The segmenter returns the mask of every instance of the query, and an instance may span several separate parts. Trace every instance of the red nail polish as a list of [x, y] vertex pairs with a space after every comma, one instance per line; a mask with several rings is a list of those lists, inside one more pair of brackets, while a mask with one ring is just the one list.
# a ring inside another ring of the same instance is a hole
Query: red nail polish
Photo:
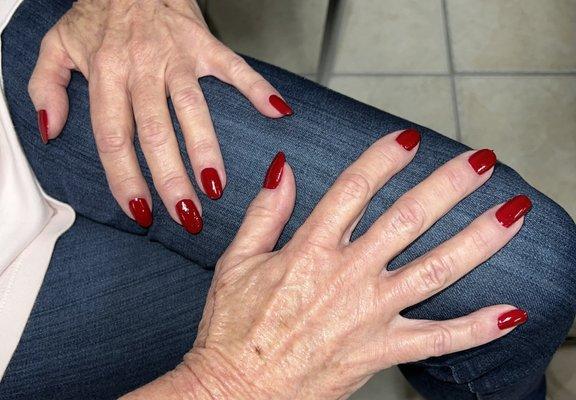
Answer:
[[192, 234], [198, 234], [202, 230], [203, 226], [203, 221], [201, 216], [197, 208], [194, 203], [191, 199], [183, 199], [178, 202], [175, 207], [179, 218], [182, 224], [186, 231]]
[[281, 180], [283, 172], [284, 166], [286, 160], [284, 152], [278, 152], [272, 161], [268, 168], [263, 184], [263, 188], [270, 189], [275, 189], [279, 184]]
[[289, 116], [293, 115], [293, 111], [283, 99], [276, 95], [270, 95], [269, 100], [270, 104], [279, 112], [283, 115], [285, 116]]
[[221, 197], [223, 192], [220, 178], [216, 169], [212, 168], [206, 168], [201, 171], [201, 182], [205, 192], [208, 197], [213, 200], [217, 200]]
[[405, 150], [409, 151], [413, 149], [420, 141], [421, 137], [420, 133], [415, 129], [410, 129], [405, 130], [396, 137], [396, 140]]
[[498, 209], [495, 214], [498, 221], [505, 227], [509, 227], [512, 225], [529, 211], [532, 207], [532, 203], [528, 197], [524, 195], [518, 195], [509, 200]]
[[142, 198], [135, 198], [129, 201], [129, 208], [134, 218], [139, 225], [144, 228], [148, 228], [152, 223], [153, 218], [151, 210], [146, 199]]
[[498, 329], [503, 330], [508, 329], [522, 324], [526, 322], [528, 318], [527, 312], [521, 309], [515, 309], [502, 314], [498, 318]]
[[476, 172], [477, 174], [482, 175], [493, 167], [496, 163], [497, 158], [495, 154], [492, 150], [488, 149], [483, 149], [477, 151], [470, 156], [468, 160], [469, 163]]
[[38, 128], [40, 132], [42, 141], [45, 144], [47, 144], [49, 139], [48, 138], [48, 116], [46, 110], [40, 110], [37, 112], [37, 116]]

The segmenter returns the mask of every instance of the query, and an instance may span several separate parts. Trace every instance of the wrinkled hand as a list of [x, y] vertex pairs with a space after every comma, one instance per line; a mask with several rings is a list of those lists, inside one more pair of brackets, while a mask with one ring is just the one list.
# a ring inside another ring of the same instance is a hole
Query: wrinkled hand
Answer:
[[198, 82], [199, 77], [211, 75], [237, 87], [263, 115], [273, 118], [290, 115], [291, 111], [274, 88], [241, 58], [211, 35], [194, 0], [79, 0], [46, 35], [42, 43], [39, 58], [29, 84], [29, 92], [39, 116], [39, 125], [44, 142], [59, 135], [67, 119], [68, 109], [67, 87], [73, 70], [79, 70], [89, 82], [91, 119], [96, 142], [112, 193], [124, 211], [146, 227], [152, 223], [150, 192], [140, 170], [133, 144], [134, 124], [157, 190], [171, 216], [193, 234], [202, 228], [201, 207], [180, 155], [166, 100], [167, 96], [171, 97], [184, 137], [196, 180], [209, 198], [218, 199], [226, 183], [225, 169], [207, 105]]
[[[530, 203], [526, 198], [492, 208], [480, 216], [459, 234], [400, 269], [387, 272], [387, 264], [457, 203], [489, 179], [495, 159], [492, 152], [485, 150], [468, 161], [473, 152], [467, 152], [448, 162], [424, 181], [406, 193], [374, 223], [366, 233], [351, 243], [350, 236], [372, 196], [396, 173], [409, 163], [417, 150], [407, 150], [397, 142], [398, 131], [379, 140], [342, 174], [291, 240], [279, 251], [272, 250], [294, 206], [295, 184], [292, 171], [286, 163], [280, 183], [274, 190], [263, 189], [251, 205], [237, 236], [218, 263], [195, 345], [177, 370], [135, 393], [133, 398], [154, 398], [154, 389], [168, 384], [185, 398], [252, 399], [337, 399], [347, 397], [378, 371], [400, 363], [411, 362], [475, 347], [503, 336], [526, 318], [526, 313], [508, 305], [491, 306], [466, 316], [447, 321], [412, 320], [401, 316], [401, 311], [434, 295], [457, 281], [504, 246], [520, 229]], [[401, 139], [417, 139], [416, 134], [408, 132]]]

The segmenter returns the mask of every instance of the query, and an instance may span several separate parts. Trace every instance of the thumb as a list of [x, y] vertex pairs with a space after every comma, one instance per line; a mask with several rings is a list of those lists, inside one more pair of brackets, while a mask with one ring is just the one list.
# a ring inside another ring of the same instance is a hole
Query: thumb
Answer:
[[290, 166], [286, 163], [284, 153], [280, 152], [276, 156], [268, 169], [265, 180], [264, 187], [248, 207], [245, 218], [235, 238], [226, 252], [226, 259], [234, 258], [239, 262], [249, 257], [272, 251], [284, 227], [292, 213], [295, 201], [296, 192], [294, 175]]
[[68, 115], [69, 105], [66, 89], [69, 83], [74, 65], [63, 47], [56, 31], [50, 30], [42, 41], [38, 60], [29, 82], [28, 91], [38, 115], [38, 126], [42, 140], [45, 143], [59, 135], [63, 128]]

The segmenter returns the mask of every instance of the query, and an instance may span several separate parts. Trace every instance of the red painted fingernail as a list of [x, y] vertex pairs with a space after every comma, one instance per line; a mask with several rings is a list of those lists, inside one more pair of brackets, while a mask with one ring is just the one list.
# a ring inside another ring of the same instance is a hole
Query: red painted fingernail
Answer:
[[213, 200], [217, 200], [221, 197], [223, 192], [222, 187], [221, 181], [217, 171], [213, 168], [206, 168], [201, 171], [201, 181], [205, 192], [208, 197]]
[[291, 108], [283, 99], [276, 95], [270, 95], [269, 100], [270, 104], [279, 112], [283, 115], [285, 116], [289, 116], [293, 115], [293, 111]]
[[495, 154], [492, 150], [488, 149], [483, 149], [477, 151], [470, 156], [468, 160], [469, 163], [476, 172], [477, 174], [482, 175], [493, 167], [496, 163], [497, 158]]
[[503, 330], [508, 329], [525, 323], [528, 318], [527, 312], [521, 309], [515, 309], [502, 314], [498, 318], [498, 329]]
[[404, 131], [396, 137], [396, 141], [405, 149], [408, 151], [412, 150], [420, 141], [421, 137], [420, 133], [415, 129], [411, 129], [404, 130]]
[[191, 199], [183, 199], [178, 202], [175, 207], [177, 214], [182, 224], [186, 231], [192, 234], [198, 234], [202, 230], [203, 226], [203, 221], [201, 216], [197, 208], [194, 203]]
[[263, 188], [270, 189], [275, 189], [279, 184], [281, 180], [283, 172], [284, 166], [286, 160], [284, 152], [278, 152], [272, 161], [268, 168], [263, 184]]
[[532, 207], [532, 202], [527, 196], [523, 195], [518, 195], [509, 200], [499, 208], [496, 212], [496, 217], [499, 222], [505, 227], [509, 227], [512, 225], [529, 211]]
[[45, 144], [47, 144], [49, 139], [48, 138], [48, 116], [46, 110], [40, 110], [37, 112], [37, 116], [38, 128], [40, 132], [42, 141]]
[[142, 198], [135, 198], [129, 201], [129, 208], [134, 218], [139, 225], [144, 228], [148, 228], [152, 223], [153, 218], [151, 210], [146, 199]]

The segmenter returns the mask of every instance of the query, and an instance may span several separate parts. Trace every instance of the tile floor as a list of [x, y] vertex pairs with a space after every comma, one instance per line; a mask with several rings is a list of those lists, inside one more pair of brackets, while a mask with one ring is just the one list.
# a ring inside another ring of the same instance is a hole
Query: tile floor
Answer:
[[[427, 126], [474, 147], [490, 147], [495, 149], [501, 160], [515, 168], [533, 185], [557, 201], [576, 219], [576, 57], [576, 0], [342, 0], [343, 15], [329, 87], [367, 103]], [[293, 0], [280, 2], [269, 0], [208, 0], [208, 14], [217, 34], [234, 49], [308, 76], [314, 76], [317, 66], [328, 0]], [[549, 370], [550, 400], [576, 399], [576, 346], [565, 345], [557, 354]], [[418, 399], [396, 369], [378, 374], [353, 399]]]

